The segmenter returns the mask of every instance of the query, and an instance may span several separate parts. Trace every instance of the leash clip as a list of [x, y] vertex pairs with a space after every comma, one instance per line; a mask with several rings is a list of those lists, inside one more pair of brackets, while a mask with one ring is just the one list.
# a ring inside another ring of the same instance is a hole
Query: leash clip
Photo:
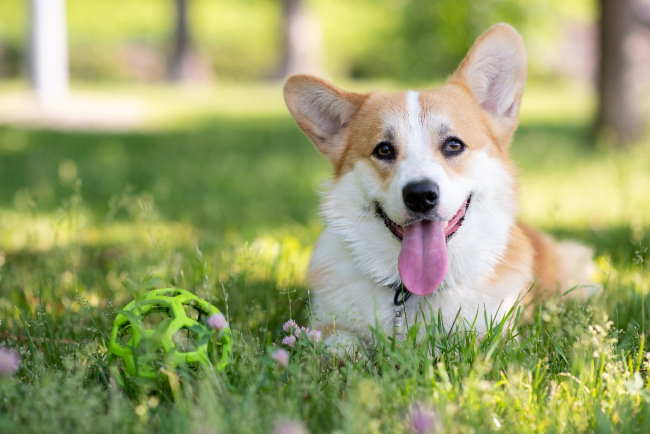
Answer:
[[401, 306], [409, 299], [412, 294], [406, 289], [402, 283], [401, 283], [395, 287], [395, 292], [394, 299], [393, 301], [395, 306]]
[[406, 311], [404, 305], [411, 295], [411, 294], [401, 283], [395, 287], [393, 318], [393, 333], [396, 340], [403, 341], [405, 337], [405, 332], [404, 319], [406, 315]]

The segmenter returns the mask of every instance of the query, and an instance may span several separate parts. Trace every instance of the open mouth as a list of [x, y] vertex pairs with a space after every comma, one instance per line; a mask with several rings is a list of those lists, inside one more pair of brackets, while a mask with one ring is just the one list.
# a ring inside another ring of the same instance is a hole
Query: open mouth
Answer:
[[[466, 200], [456, 213], [447, 223], [445, 230], [445, 237], [447, 241], [454, 235], [463, 224], [467, 210], [470, 205], [472, 197], [471, 193]], [[383, 220], [386, 227], [390, 230], [393, 235], [401, 241], [404, 235], [404, 227], [396, 223], [389, 218], [378, 202], [375, 202], [375, 212], [378, 217]]]
[[402, 283], [407, 290], [414, 294], [423, 296], [431, 294], [437, 290], [445, 278], [448, 266], [447, 242], [460, 228], [464, 222], [465, 216], [471, 202], [471, 193], [452, 218], [446, 222], [439, 219], [420, 219], [411, 221], [402, 226], [396, 223], [389, 218], [378, 203], [375, 204], [376, 213], [393, 235], [401, 241], [401, 247], [398, 259], [398, 269]]

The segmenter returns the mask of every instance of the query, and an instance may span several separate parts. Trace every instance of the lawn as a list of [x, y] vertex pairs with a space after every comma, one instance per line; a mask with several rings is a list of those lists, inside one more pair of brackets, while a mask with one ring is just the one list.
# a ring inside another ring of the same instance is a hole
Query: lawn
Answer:
[[[437, 427], [446, 432], [650, 432], [650, 405], [647, 300], [650, 278], [650, 146], [609, 150], [588, 146], [587, 122], [592, 102], [584, 89], [559, 85], [531, 86], [524, 103], [522, 124], [512, 149], [520, 168], [522, 218], [560, 237], [578, 239], [595, 247], [603, 293], [587, 302], [575, 303], [559, 297], [538, 308], [530, 320], [520, 320], [512, 331], [502, 333], [497, 326], [481, 341], [473, 333], [448, 333], [432, 323], [426, 341], [395, 344], [388, 337], [377, 334], [378, 345], [356, 358], [337, 359], [327, 355], [321, 345], [301, 340], [292, 351], [286, 369], [271, 359], [283, 336], [282, 324], [291, 317], [301, 324], [308, 323], [308, 293], [303, 274], [320, 227], [317, 214], [318, 192], [330, 169], [294, 125], [282, 105], [279, 85], [224, 85], [204, 92], [143, 88], [135, 92], [162, 108], [146, 127], [130, 132], [66, 131], [0, 126], [0, 346], [18, 349], [23, 361], [16, 375], [0, 375], [0, 433], [99, 432], [270, 432], [282, 420], [301, 421], [310, 432], [407, 432], [414, 403], [436, 412]], [[234, 359], [226, 371], [184, 380], [179, 396], [124, 393], [117, 385], [106, 344], [114, 316], [129, 299], [146, 289], [171, 286], [189, 289], [225, 310], [234, 333]]]

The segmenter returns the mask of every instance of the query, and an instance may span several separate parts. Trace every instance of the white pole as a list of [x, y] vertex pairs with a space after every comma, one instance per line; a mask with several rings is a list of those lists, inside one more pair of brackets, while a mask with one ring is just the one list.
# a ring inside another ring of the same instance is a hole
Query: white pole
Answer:
[[31, 48], [30, 52], [31, 62], [31, 78], [39, 103], [45, 108], [54, 106], [65, 98], [68, 92], [68, 59], [65, 0], [31, 0]]

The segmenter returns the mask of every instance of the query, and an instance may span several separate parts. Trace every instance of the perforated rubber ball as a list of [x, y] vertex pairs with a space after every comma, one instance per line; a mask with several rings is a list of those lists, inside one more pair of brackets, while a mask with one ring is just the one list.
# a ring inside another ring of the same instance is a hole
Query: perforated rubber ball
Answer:
[[219, 371], [224, 369], [230, 360], [232, 348], [232, 335], [228, 326], [216, 331], [207, 325], [208, 317], [220, 313], [218, 308], [188, 291], [175, 288], [166, 288], [148, 291], [126, 305], [115, 318], [110, 339], [110, 351], [119, 360], [123, 374], [139, 378], [155, 380], [163, 377], [161, 369], [176, 369], [182, 367], [196, 369], [201, 366], [212, 367]]

